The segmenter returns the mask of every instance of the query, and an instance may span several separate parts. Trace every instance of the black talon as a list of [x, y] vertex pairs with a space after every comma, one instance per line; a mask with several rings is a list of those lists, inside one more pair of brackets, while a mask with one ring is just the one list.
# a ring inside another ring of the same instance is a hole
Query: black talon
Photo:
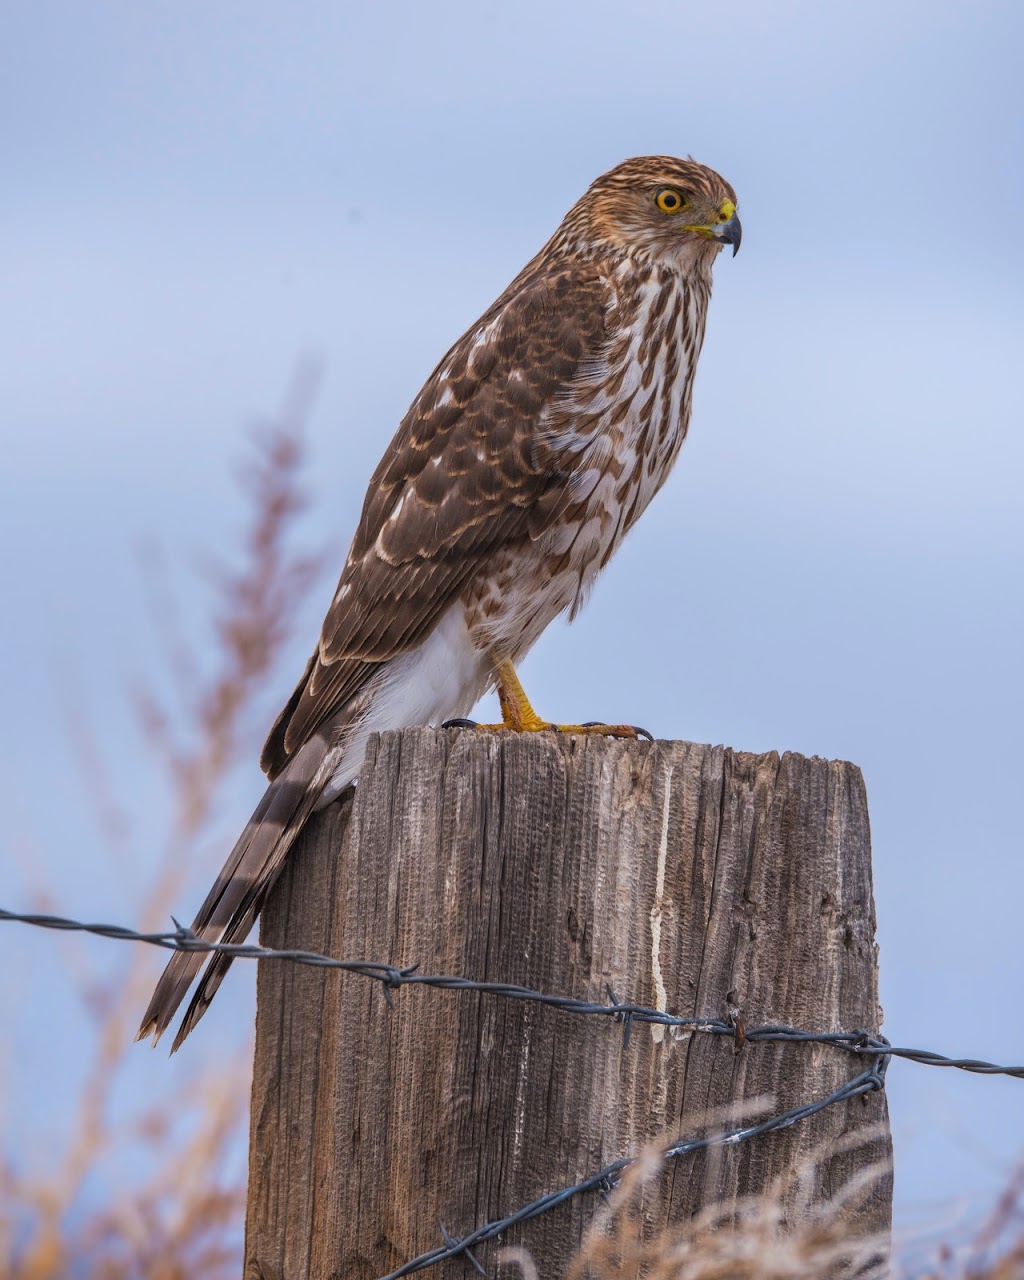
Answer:
[[479, 727], [479, 723], [467, 718], [452, 718], [442, 723], [441, 728], [446, 729], [460, 728], [475, 729]]

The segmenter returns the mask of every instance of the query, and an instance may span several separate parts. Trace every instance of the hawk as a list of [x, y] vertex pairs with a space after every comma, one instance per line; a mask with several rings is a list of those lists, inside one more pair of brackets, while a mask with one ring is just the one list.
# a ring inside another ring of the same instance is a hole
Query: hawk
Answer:
[[[723, 246], [741, 244], [735, 191], [719, 174], [691, 160], [658, 156], [629, 159], [597, 179], [567, 214], [549, 241], [441, 360], [414, 401], [370, 481], [362, 514], [317, 646], [294, 692], [272, 728], [260, 759], [270, 783], [195, 919], [192, 930], [204, 940], [244, 941], [304, 822], [354, 783], [371, 733], [465, 716], [488, 688], [497, 687], [503, 719], [502, 729], [527, 732], [552, 729], [636, 736], [627, 725], [553, 726], [536, 715], [515, 675], [515, 666], [557, 614], [577, 614], [596, 577], [665, 480], [689, 428], [694, 372], [703, 340], [714, 262]], [[231, 963], [228, 955], [181, 952], [171, 957], [144, 1016], [138, 1037], [160, 1038], [202, 966], [208, 965], [174, 1040], [173, 1053], [203, 1015]]]

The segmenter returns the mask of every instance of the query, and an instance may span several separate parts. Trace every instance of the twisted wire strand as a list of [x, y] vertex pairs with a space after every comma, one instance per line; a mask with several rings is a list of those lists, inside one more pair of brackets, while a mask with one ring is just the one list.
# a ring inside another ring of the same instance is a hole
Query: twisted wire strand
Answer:
[[[174, 920], [175, 930], [145, 933], [123, 926], [87, 922], [41, 913], [19, 913], [0, 908], [0, 920], [54, 930], [81, 932], [122, 941], [140, 942], [167, 950], [226, 954], [239, 959], [276, 960], [347, 972], [380, 982], [390, 1004], [391, 992], [404, 986], [423, 986], [438, 989], [476, 992], [496, 997], [538, 1003], [569, 1014], [605, 1016], [621, 1024], [627, 1042], [634, 1023], [657, 1024], [686, 1033], [710, 1034], [738, 1038], [736, 1023], [718, 1017], [682, 1017], [635, 1003], [619, 1001], [609, 988], [607, 1003], [539, 991], [516, 984], [480, 981], [456, 975], [419, 973], [417, 965], [401, 967], [385, 962], [366, 960], [342, 960], [311, 951], [269, 948], [256, 944], [229, 944], [204, 940]], [[1024, 1079], [1024, 1066], [1001, 1065], [973, 1058], [953, 1058], [928, 1050], [890, 1045], [885, 1038], [864, 1031], [814, 1032], [775, 1023], [743, 1028], [742, 1039], [751, 1042], [785, 1042], [829, 1045], [863, 1058], [883, 1054], [932, 1066], [958, 1069], [976, 1074], [1001, 1075]]]
[[[589, 1175], [573, 1185], [539, 1197], [503, 1219], [491, 1222], [476, 1228], [461, 1239], [454, 1239], [441, 1224], [443, 1245], [419, 1255], [378, 1280], [395, 1280], [464, 1254], [480, 1274], [486, 1274], [470, 1250], [514, 1226], [538, 1216], [579, 1195], [596, 1191], [606, 1193], [616, 1185], [622, 1173], [635, 1161], [636, 1157], [624, 1157]], [[756, 1124], [734, 1127], [704, 1138], [680, 1139], [661, 1148], [662, 1157], [671, 1159], [714, 1147], [737, 1145], [753, 1138], [789, 1127], [835, 1104], [884, 1088], [887, 1054], [878, 1054], [870, 1067], [826, 1096], [790, 1109]]]

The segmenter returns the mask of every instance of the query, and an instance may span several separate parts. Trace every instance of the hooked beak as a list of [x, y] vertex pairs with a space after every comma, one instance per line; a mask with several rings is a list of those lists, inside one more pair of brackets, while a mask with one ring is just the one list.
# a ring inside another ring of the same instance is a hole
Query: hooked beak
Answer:
[[728, 221], [713, 228], [712, 233], [713, 237], [724, 243], [732, 246], [734, 257], [738, 251], [741, 244], [742, 230], [739, 218], [734, 214]]
[[733, 257], [737, 253], [741, 242], [742, 230], [734, 203], [727, 199], [718, 209], [716, 220], [712, 223], [686, 225], [682, 229], [697, 233], [708, 239], [713, 239], [733, 246]]

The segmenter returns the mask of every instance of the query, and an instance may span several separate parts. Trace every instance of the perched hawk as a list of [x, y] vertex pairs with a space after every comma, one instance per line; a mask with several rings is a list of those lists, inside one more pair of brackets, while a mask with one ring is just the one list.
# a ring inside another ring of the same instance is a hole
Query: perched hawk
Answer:
[[[552, 238], [443, 358], [411, 406], [370, 482], [362, 515], [315, 653], [267, 739], [261, 762], [271, 782], [195, 919], [193, 929], [202, 939], [244, 940], [306, 819], [353, 783], [372, 732], [465, 716], [487, 689], [497, 686], [505, 728], [521, 732], [553, 728], [533, 712], [513, 668], [558, 613], [576, 614], [597, 575], [663, 483], [687, 433], [695, 368], [703, 338], [714, 262], [723, 245], [740, 246], [735, 191], [717, 173], [692, 161], [660, 156], [630, 159], [598, 178], [568, 213]], [[139, 1037], [162, 1035], [207, 957], [177, 952], [168, 964], [142, 1021]], [[231, 961], [214, 953], [173, 1043], [178, 1047], [206, 1010]], [[562, 726], [576, 731], [636, 735], [629, 726]]]

